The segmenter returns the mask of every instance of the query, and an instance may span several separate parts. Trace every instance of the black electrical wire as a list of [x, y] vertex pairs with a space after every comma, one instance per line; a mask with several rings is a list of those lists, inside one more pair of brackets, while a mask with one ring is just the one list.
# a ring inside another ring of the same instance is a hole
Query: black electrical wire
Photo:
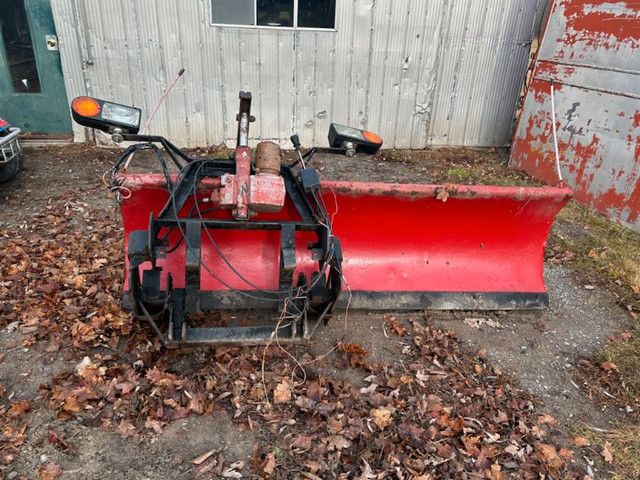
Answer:
[[177, 250], [182, 243], [184, 237], [180, 236], [180, 237], [174, 246], [167, 250], [166, 253], [167, 254], [173, 253], [176, 249]]
[[[308, 161], [310, 162], [313, 156], [317, 151], [317, 147], [312, 147], [312, 148], [303, 154], [301, 155], [303, 160], [309, 159]], [[297, 156], [295, 161], [285, 165], [290, 168], [293, 168], [295, 165], [300, 163], [300, 158], [301, 157]]]
[[[270, 295], [275, 294], [292, 293], [296, 290], [293, 289], [289, 290], [282, 290], [276, 291], [263, 289], [257, 286], [247, 279], [239, 272], [234, 268], [226, 257], [220, 249], [209, 232], [208, 229], [204, 229], [207, 236], [210, 241], [223, 261], [232, 271], [235, 275], [248, 285], [256, 290]], [[199, 209], [197, 201], [194, 205], [197, 211], [199, 219], [203, 222], [202, 212]], [[196, 195], [195, 185], [193, 190], [194, 200]], [[194, 184], [198, 176], [194, 177]]]
[[[116, 180], [116, 176], [119, 170], [121, 165], [130, 154], [139, 150], [152, 149], [154, 150], [162, 168], [165, 179], [168, 192], [171, 194], [172, 185], [168, 168], [160, 149], [152, 143], [145, 143], [141, 144], [136, 144], [127, 148], [118, 160], [111, 170], [112, 178], [112, 184], [110, 188], [114, 185], [114, 181]], [[116, 188], [120, 185], [115, 184]]]
[[[198, 171], [210, 160], [204, 159], [191, 159], [190, 164], [185, 168], [181, 168], [173, 185], [167, 180], [167, 184], [174, 216], [177, 220], [179, 214], [174, 193], [184, 180], [185, 171], [195, 163], [199, 163], [198, 167]], [[285, 299], [263, 297], [251, 294], [233, 287], [219, 277], [200, 259], [199, 262], [202, 268], [225, 287], [243, 296], [262, 301], [267, 301], [279, 303]], [[137, 144], [128, 148], [113, 168], [115, 174], [123, 160], [131, 153], [135, 151], [147, 148], [153, 148], [157, 153], [166, 176], [168, 179], [168, 173], [166, 165], [157, 147], [152, 144]], [[207, 235], [221, 257], [237, 276], [250, 285], [253, 285], [239, 273], [230, 263], [219, 249], [206, 228]], [[188, 249], [194, 250], [186, 238], [186, 235], [179, 221], [176, 225], [180, 232], [181, 240], [169, 251], [174, 251], [179, 245], [184, 240]], [[300, 293], [300, 286], [294, 289], [278, 291], [274, 291], [261, 289], [253, 286], [258, 290], [268, 294], [277, 295], [292, 293]], [[326, 273], [333, 248], [329, 248], [329, 252], [331, 252], [323, 266], [317, 280]], [[192, 188], [195, 196], [196, 188], [197, 176], [194, 176]], [[196, 201], [195, 206], [201, 221], [203, 222], [202, 214]], [[330, 227], [325, 226], [329, 231], [331, 233]], [[308, 288], [313, 288], [314, 283]]]
[[[283, 300], [281, 299], [273, 299], [261, 297], [239, 290], [233, 287], [219, 277], [200, 259], [199, 262], [202, 268], [204, 268], [210, 275], [227, 288], [243, 296], [262, 301], [271, 301], [279, 303]], [[179, 221], [177, 223], [177, 227], [180, 231], [181, 235], [186, 243], [187, 249], [193, 250], [193, 247], [189, 243]], [[178, 218], [177, 206], [175, 202], [175, 197], [172, 193], [170, 197], [171, 203], [175, 217]], [[176, 188], [183, 180], [183, 174], [184, 170], [181, 171], [176, 179]]]
[[[257, 286], [247, 279], [239, 272], [234, 268], [220, 249], [217, 244], [213, 239], [208, 229], [204, 229], [207, 236], [225, 264], [243, 281], [256, 290], [269, 294], [274, 294], [293, 293], [296, 289], [286, 290], [280, 290], [276, 291], [263, 289]], [[203, 221], [202, 215], [199, 209], [197, 201], [194, 204], [199, 215], [200, 220]], [[194, 178], [193, 192], [194, 200], [197, 200], [195, 197], [196, 191], [195, 186], [195, 182], [198, 177], [197, 174]], [[324, 263], [321, 274], [326, 273], [326, 268], [327, 263]], [[329, 232], [332, 238], [330, 226], [325, 228], [329, 228]], [[329, 247], [329, 251], [333, 250]], [[316, 284], [315, 283], [311, 285], [311, 287]]]
[[[182, 244], [183, 238], [181, 235], [180, 237], [174, 246], [167, 249], [166, 254], [172, 253]], [[170, 227], [167, 231], [165, 235], [163, 236], [163, 240], [167, 240], [169, 236], [175, 229], [175, 227]], [[210, 213], [221, 209], [221, 207], [212, 207], [212, 208], [202, 211], [202, 214]], [[188, 214], [189, 218], [194, 218], [193, 214], [196, 208], [194, 204]]]

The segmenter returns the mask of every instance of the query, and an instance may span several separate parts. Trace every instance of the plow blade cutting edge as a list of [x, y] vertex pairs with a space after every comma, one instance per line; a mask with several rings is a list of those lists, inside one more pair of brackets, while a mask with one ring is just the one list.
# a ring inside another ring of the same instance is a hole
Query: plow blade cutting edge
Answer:
[[[549, 304], [543, 277], [544, 246], [554, 217], [571, 198], [570, 188], [536, 187], [452, 186], [337, 182], [322, 182], [321, 196], [332, 221], [333, 235], [341, 240], [343, 290], [336, 306], [364, 309], [501, 309], [540, 308]], [[273, 302], [247, 292], [278, 290], [284, 255], [284, 224], [299, 222], [300, 216], [291, 199], [287, 198], [283, 210], [277, 213], [260, 213], [237, 228], [229, 211], [203, 208], [195, 212], [192, 198], [181, 209], [180, 216], [199, 218], [201, 225], [196, 230], [183, 228], [167, 229], [167, 254], [156, 260], [162, 290], [184, 288], [194, 269], [199, 269], [199, 288], [196, 293], [198, 309], [278, 308]], [[123, 176], [131, 196], [121, 204], [128, 255], [130, 232], [149, 230], [150, 216], [157, 217], [169, 198], [163, 175], [128, 175]], [[295, 256], [293, 279], [303, 274], [310, 279], [318, 264], [308, 245], [316, 240], [312, 232], [296, 229], [289, 234]], [[198, 187], [197, 198], [208, 199], [214, 186], [205, 180]], [[227, 228], [218, 221], [209, 229], [206, 225], [207, 219], [229, 220]], [[188, 235], [196, 236], [197, 249], [191, 248]], [[129, 283], [126, 278], [124, 302], [126, 308]], [[140, 265], [140, 270], [150, 270], [149, 263]], [[130, 260], [126, 254], [127, 272]]]

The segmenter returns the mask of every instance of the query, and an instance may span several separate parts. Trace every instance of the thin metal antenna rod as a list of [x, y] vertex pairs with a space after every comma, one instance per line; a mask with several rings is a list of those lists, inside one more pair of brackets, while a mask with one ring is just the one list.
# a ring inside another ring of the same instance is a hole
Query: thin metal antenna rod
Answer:
[[[171, 90], [185, 71], [183, 67], [177, 75], [171, 84], [165, 89], [154, 109], [150, 115], [141, 133], [139, 134], [143, 135], [147, 134], [149, 127], [151, 122], [155, 116], [159, 108], [166, 98]], [[125, 171], [128, 167], [130, 162], [134, 156], [135, 152], [132, 152], [127, 159], [123, 167]]]

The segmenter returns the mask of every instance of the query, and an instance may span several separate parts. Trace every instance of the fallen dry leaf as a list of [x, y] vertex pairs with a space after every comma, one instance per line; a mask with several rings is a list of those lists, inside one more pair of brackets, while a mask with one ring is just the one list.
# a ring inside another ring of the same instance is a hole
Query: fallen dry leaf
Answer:
[[487, 321], [483, 318], [464, 318], [463, 323], [471, 327], [479, 329], [481, 324], [486, 322], [484, 321]]
[[44, 466], [43, 466], [38, 469], [38, 477], [42, 480], [53, 480], [61, 476], [63, 472], [61, 467], [57, 464], [53, 462], [50, 462]]
[[70, 412], [76, 413], [82, 411], [84, 405], [80, 403], [77, 397], [72, 394], [66, 397], [62, 405], [62, 407], [65, 411]]
[[339, 433], [343, 428], [343, 416], [341, 413], [340, 415], [332, 416], [327, 419], [327, 429], [330, 434], [334, 435]]
[[468, 326], [479, 329], [481, 325], [486, 325], [492, 328], [500, 328], [501, 324], [497, 321], [492, 319], [480, 318], [466, 318], [462, 321]]
[[517, 455], [520, 450], [517, 445], [511, 444], [504, 449], [504, 452], [509, 454], [513, 456]]
[[540, 330], [538, 331], [545, 332], [549, 330], [549, 329], [548, 325], [543, 322], [535, 322], [533, 325], [535, 329]]
[[447, 201], [449, 197], [449, 193], [446, 189], [441, 187], [436, 190], [436, 199], [445, 202]]
[[607, 371], [611, 371], [613, 370], [618, 371], [618, 368], [616, 364], [612, 362], [603, 362], [605, 363], [601, 363], [600, 366], [603, 370]]
[[270, 452], [262, 464], [262, 470], [267, 478], [269, 478], [273, 475], [276, 465], [275, 454], [274, 452]]
[[348, 448], [351, 446], [351, 442], [344, 437], [339, 435], [334, 435], [324, 439], [327, 444], [329, 451], [336, 450], [340, 450]]
[[243, 477], [242, 473], [238, 471], [244, 469], [244, 462], [241, 461], [233, 463], [227, 468], [221, 474], [223, 478], [241, 478]]
[[322, 478], [310, 472], [301, 472], [302, 475], [310, 480], [323, 480]]
[[13, 402], [7, 413], [7, 417], [10, 419], [14, 419], [23, 415], [31, 409], [31, 403], [27, 400], [22, 400], [17, 402]]
[[292, 387], [289, 381], [285, 379], [284, 381], [278, 384], [274, 390], [273, 394], [274, 402], [275, 404], [279, 404], [288, 403], [291, 399], [292, 395], [291, 390]]
[[575, 455], [573, 451], [563, 447], [559, 451], [559, 455], [564, 459], [568, 461], [574, 460], [575, 456]]
[[322, 468], [322, 464], [320, 462], [313, 460], [307, 460], [304, 464], [306, 467], [310, 469], [313, 474], [317, 473]]
[[612, 447], [610, 443], [609, 442], [605, 442], [605, 444], [601, 453], [604, 459], [607, 463], [613, 463], [614, 457], [613, 459], [613, 455], [611, 451]]
[[553, 472], [557, 471], [565, 462], [557, 455], [556, 449], [553, 445], [536, 442], [535, 445], [536, 448], [539, 453], [542, 460], [549, 468]]
[[157, 434], [159, 435], [163, 433], [163, 427], [165, 423], [157, 420], [151, 419], [147, 419], [145, 422], [145, 428], [151, 429], [152, 430]]
[[558, 423], [558, 421], [552, 416], [545, 413], [542, 414], [537, 417], [537, 422], [541, 424], [548, 424], [551, 428], [555, 428]]
[[590, 443], [588, 439], [584, 437], [577, 436], [572, 438], [572, 443], [578, 447], [585, 447], [590, 445]]
[[312, 437], [307, 435], [298, 435], [295, 439], [291, 445], [291, 449], [295, 451], [306, 451], [311, 449], [312, 445]]
[[391, 415], [391, 411], [384, 409], [373, 409], [370, 411], [370, 415], [373, 419], [373, 422], [382, 430], [391, 425], [392, 421]]
[[364, 464], [364, 468], [361, 472], [355, 479], [356, 480], [374, 480], [378, 478], [377, 475], [374, 474], [372, 469], [370, 465], [366, 460], [365, 458], [361, 457], [361, 459]]
[[607, 344], [613, 345], [626, 341], [630, 340], [633, 336], [631, 333], [627, 332], [623, 332], [622, 334], [610, 336], [607, 340]]
[[117, 430], [120, 434], [122, 438], [138, 437], [139, 435], [135, 427], [132, 423], [128, 421], [123, 419], [117, 428]]
[[503, 471], [502, 470], [500, 465], [498, 464], [492, 464], [490, 470], [485, 471], [486, 475], [486, 479], [487, 478], [491, 480], [504, 480], [507, 478]]

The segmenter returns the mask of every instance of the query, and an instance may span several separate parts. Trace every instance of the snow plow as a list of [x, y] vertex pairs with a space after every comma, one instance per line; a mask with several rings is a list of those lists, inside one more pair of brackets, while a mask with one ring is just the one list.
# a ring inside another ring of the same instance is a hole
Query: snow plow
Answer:
[[[297, 158], [291, 164], [282, 163], [279, 145], [262, 141], [253, 152], [248, 146], [251, 94], [241, 91], [236, 149], [231, 158], [213, 159], [191, 158], [163, 137], [138, 134], [141, 113], [138, 109], [82, 96], [72, 102], [73, 117], [79, 124], [109, 132], [115, 140], [139, 142], [126, 149], [112, 169], [110, 187], [120, 203], [124, 226], [126, 275], [122, 305], [148, 321], [167, 347], [191, 345], [268, 343], [276, 337], [282, 343], [305, 340], [338, 309], [438, 309], [489, 310], [545, 307], [549, 302], [543, 278], [544, 245], [554, 217], [573, 195], [569, 188], [398, 184], [321, 181], [312, 161], [315, 153], [376, 154], [383, 140], [372, 132], [331, 124], [328, 148], [315, 147], [302, 152], [297, 135], [291, 137]], [[275, 311], [279, 314], [260, 325], [203, 325], [204, 312], [240, 309]], [[152, 149], [163, 167], [160, 174], [132, 174], [121, 171], [130, 155], [141, 149]], [[171, 174], [165, 156], [178, 172]]]

